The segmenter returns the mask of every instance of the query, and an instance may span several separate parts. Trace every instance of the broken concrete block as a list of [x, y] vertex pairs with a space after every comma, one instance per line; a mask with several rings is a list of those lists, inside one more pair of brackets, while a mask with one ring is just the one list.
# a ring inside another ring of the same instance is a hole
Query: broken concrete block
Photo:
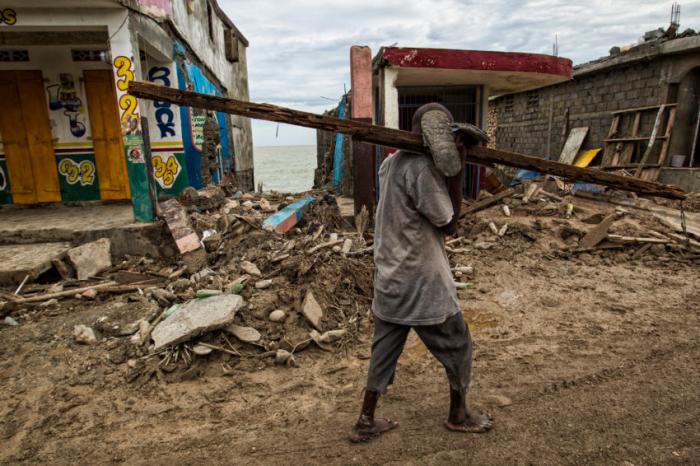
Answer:
[[85, 280], [111, 267], [111, 241], [107, 238], [102, 238], [95, 241], [81, 245], [68, 251], [67, 256], [76, 273], [78, 280]]
[[251, 343], [255, 343], [261, 339], [261, 334], [255, 329], [251, 327], [247, 327], [231, 324], [225, 328], [226, 331], [234, 336], [238, 339], [244, 342]]
[[92, 328], [82, 324], [74, 326], [73, 336], [76, 342], [82, 344], [92, 344], [97, 340], [94, 332]]
[[170, 199], [160, 204], [161, 214], [164, 219], [180, 253], [183, 255], [202, 248], [199, 237], [196, 232], [192, 227], [184, 207], [175, 199]]
[[237, 312], [244, 304], [244, 299], [237, 295], [222, 295], [204, 299], [199, 299], [186, 302], [153, 329], [151, 336], [155, 344], [155, 350], [185, 341], [209, 331], [225, 327], [231, 324]]
[[253, 263], [248, 261], [242, 261], [240, 264], [241, 269], [248, 274], [253, 276], [257, 276], [257, 277], [261, 276], [261, 272], [257, 266]]
[[204, 210], [212, 210], [217, 208], [224, 202], [225, 196], [224, 192], [219, 186], [209, 185], [197, 191], [192, 188], [187, 188], [182, 192], [181, 197], [183, 204], [191, 209]]
[[315, 199], [313, 196], [308, 196], [290, 204], [281, 210], [271, 215], [264, 221], [262, 226], [265, 231], [275, 231], [279, 233], [285, 233], [297, 224], [301, 219], [304, 212]]
[[318, 330], [322, 330], [321, 325], [321, 321], [323, 317], [323, 311], [321, 307], [313, 295], [312, 291], [308, 291], [304, 299], [302, 307], [302, 312], [306, 319], [310, 322], [312, 326]]
[[269, 279], [267, 280], [260, 280], [255, 283], [255, 288], [258, 289], [264, 289], [268, 288], [273, 284], [273, 280]]

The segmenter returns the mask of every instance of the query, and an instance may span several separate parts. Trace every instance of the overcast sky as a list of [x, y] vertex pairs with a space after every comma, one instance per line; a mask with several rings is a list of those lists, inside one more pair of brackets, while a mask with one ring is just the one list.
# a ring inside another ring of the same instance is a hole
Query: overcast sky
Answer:
[[[656, 0], [588, 0], [574, 6], [572, 0], [491, 0], [485, 3], [461, 0], [218, 0], [221, 6], [251, 43], [247, 51], [251, 100], [319, 112], [336, 105], [345, 87], [349, 88], [349, 47], [355, 44], [371, 46], [373, 56], [380, 46], [431, 47], [542, 53], [551, 54], [554, 37], [558, 35], [559, 55], [572, 59], [575, 65], [606, 55], [612, 46], [636, 42], [646, 30], [669, 26], [671, 2]], [[253, 137], [255, 146], [275, 145], [315, 144], [315, 131], [297, 127], [282, 125], [276, 138], [276, 124], [253, 120]], [[700, 29], [700, 1], [681, 2], [681, 28]]]

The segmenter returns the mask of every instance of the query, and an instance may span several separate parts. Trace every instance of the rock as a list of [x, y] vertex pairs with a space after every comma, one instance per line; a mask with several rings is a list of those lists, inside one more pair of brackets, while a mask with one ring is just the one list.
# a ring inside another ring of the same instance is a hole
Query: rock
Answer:
[[341, 246], [334, 246], [332, 249], [332, 251], [336, 253], [340, 253], [342, 249]]
[[320, 341], [327, 343], [332, 343], [338, 340], [344, 336], [348, 331], [344, 329], [337, 329], [335, 330], [327, 331], [320, 336]]
[[216, 252], [222, 243], [222, 235], [219, 233], [213, 233], [202, 239], [204, 245], [207, 252]]
[[201, 344], [196, 344], [192, 349], [194, 353], [201, 356], [210, 354], [213, 350], [213, 349], [207, 346], [205, 346]]
[[318, 303], [313, 294], [312, 291], [308, 291], [304, 299], [302, 307], [302, 312], [305, 317], [313, 327], [320, 331], [321, 329], [321, 321], [323, 317], [323, 311], [321, 307]]
[[231, 324], [237, 312], [244, 304], [244, 300], [240, 296], [228, 294], [204, 299], [198, 299], [186, 302], [168, 317], [155, 327], [151, 335], [155, 344], [154, 350], [185, 341], [209, 331], [224, 327]]
[[254, 343], [260, 341], [261, 335], [257, 330], [251, 327], [247, 327], [231, 324], [225, 328], [225, 330], [240, 340], [247, 343]]
[[186, 267], [188, 272], [193, 273], [200, 271], [207, 263], [207, 254], [205, 248], [201, 248], [182, 254], [182, 259]]
[[244, 193], [241, 198], [244, 200], [251, 200], [255, 199], [255, 196], [253, 194], [249, 193]]
[[150, 291], [151, 296], [162, 306], [165, 307], [170, 306], [177, 298], [175, 294], [165, 289], [156, 288]]
[[261, 210], [267, 211], [271, 209], [271, 207], [270, 203], [267, 199], [263, 198], [258, 203]]
[[296, 366], [296, 363], [293, 354], [288, 351], [282, 349], [278, 349], [275, 354], [275, 363], [279, 365]]
[[95, 241], [81, 245], [68, 251], [67, 256], [76, 273], [78, 280], [85, 280], [94, 276], [112, 266], [111, 255], [111, 241], [106, 238], [102, 238]]
[[144, 344], [150, 333], [151, 327], [150, 323], [146, 319], [141, 319], [138, 323], [138, 331], [130, 337], [131, 343], [137, 346], [140, 346]]
[[4, 319], [3, 323], [6, 325], [11, 326], [18, 326], [20, 325], [15, 319], [10, 316], [6, 316]]
[[269, 279], [267, 280], [261, 280], [256, 282], [255, 284], [255, 288], [258, 289], [264, 289], [268, 288], [273, 284], [273, 280]]
[[241, 269], [245, 272], [250, 275], [259, 277], [262, 275], [260, 270], [259, 269], [254, 263], [247, 261], [242, 261], [240, 264]]
[[81, 297], [91, 300], [93, 300], [97, 297], [98, 291], [93, 288], [90, 288], [81, 294]]
[[268, 317], [270, 321], [275, 322], [281, 322], [285, 320], [286, 318], [286, 313], [283, 309], [278, 309], [271, 312]]
[[495, 405], [499, 407], [505, 407], [509, 406], [513, 404], [512, 400], [510, 398], [500, 394], [492, 394], [488, 396], [488, 400]]
[[343, 244], [341, 250], [343, 254], [346, 254], [350, 252], [352, 247], [353, 242], [352, 239], [348, 238], [343, 242]]
[[242, 207], [246, 209], [251, 209], [254, 207], [254, 203], [252, 201], [248, 200], [242, 203]]
[[97, 339], [94, 332], [92, 328], [82, 324], [79, 324], [74, 327], [73, 335], [76, 342], [82, 344], [91, 344], [96, 343]]
[[337, 241], [338, 239], [338, 234], [334, 232], [335, 233], [331, 233], [329, 239], [331, 241]]

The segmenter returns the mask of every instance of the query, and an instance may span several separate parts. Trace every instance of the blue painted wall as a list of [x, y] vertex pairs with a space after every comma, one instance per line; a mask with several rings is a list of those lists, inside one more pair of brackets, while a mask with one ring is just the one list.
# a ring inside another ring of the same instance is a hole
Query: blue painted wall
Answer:
[[[204, 114], [188, 107], [180, 106], [180, 113], [182, 124], [182, 137], [184, 148], [188, 178], [191, 185], [197, 189], [202, 188], [202, 183], [200, 170], [201, 166], [201, 147], [196, 143], [197, 135], [202, 133], [196, 129], [203, 124]], [[174, 49], [174, 55], [177, 61], [181, 61], [182, 65], [177, 65], [178, 88], [219, 96], [223, 95], [213, 82], [208, 80], [197, 66], [186, 59], [185, 49], [178, 42]], [[233, 165], [231, 145], [228, 139], [227, 115], [217, 111], [217, 120], [219, 124], [219, 129], [222, 159], [221, 164], [225, 174], [233, 170]], [[220, 181], [217, 173], [211, 177], [216, 182]]]

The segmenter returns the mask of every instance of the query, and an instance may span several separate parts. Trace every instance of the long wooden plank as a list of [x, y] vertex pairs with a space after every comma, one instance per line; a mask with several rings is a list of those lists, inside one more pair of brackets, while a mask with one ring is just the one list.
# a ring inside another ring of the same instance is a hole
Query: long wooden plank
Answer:
[[[146, 82], [134, 81], [129, 86], [129, 93], [137, 97], [227, 113], [247, 117], [348, 134], [355, 139], [375, 144], [426, 153], [429, 149], [423, 145], [422, 135], [396, 129], [373, 125], [365, 122], [349, 120], [342, 120], [332, 117], [294, 110], [269, 104], [262, 104], [203, 94], [161, 86]], [[489, 166], [499, 164], [532, 170], [569, 179], [586, 181], [603, 185], [618, 189], [673, 199], [684, 199], [686, 193], [678, 187], [626, 177], [588, 168], [582, 168], [520, 154], [481, 147], [472, 147], [468, 150], [467, 161]]]

